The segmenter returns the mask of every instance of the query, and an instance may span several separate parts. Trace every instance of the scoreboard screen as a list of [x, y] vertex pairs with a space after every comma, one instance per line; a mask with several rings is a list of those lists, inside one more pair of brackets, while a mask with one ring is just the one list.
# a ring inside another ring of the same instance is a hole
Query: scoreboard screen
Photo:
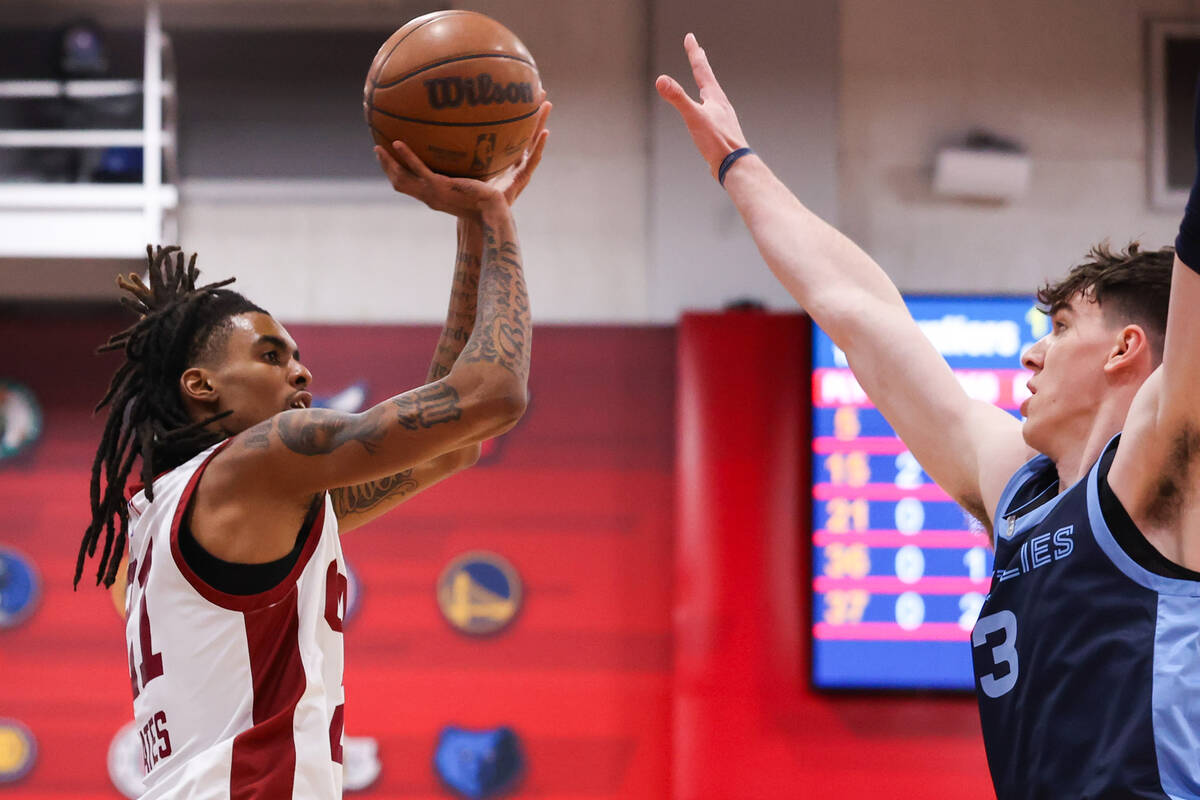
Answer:
[[[990, 584], [993, 557], [983, 527], [936, 486], [860, 388], [843, 354], [822, 331], [814, 327], [812, 391], [813, 503], [813, 684], [819, 688], [873, 688], [972, 689], [970, 634]], [[1023, 349], [1049, 330], [1048, 320], [1029, 299], [1008, 297], [910, 297], [905, 301], [923, 332], [945, 358], [969, 396], [991, 402], [1018, 417], [1029, 374], [1018, 362]]]

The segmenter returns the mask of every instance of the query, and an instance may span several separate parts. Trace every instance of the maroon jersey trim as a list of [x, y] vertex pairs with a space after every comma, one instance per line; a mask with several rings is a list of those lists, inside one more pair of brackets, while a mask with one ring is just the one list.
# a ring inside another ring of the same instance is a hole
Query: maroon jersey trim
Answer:
[[170, 537], [171, 551], [175, 564], [190, 585], [209, 602], [225, 609], [244, 612], [280, 602], [291, 588], [295, 587], [297, 580], [315, 551], [323, 529], [326, 510], [324, 497], [310, 527], [305, 533], [307, 538], [297, 561], [286, 578], [272, 589], [252, 595], [234, 595], [223, 592], [211, 586], [190, 568], [183, 557], [178, 541], [180, 525], [204, 471], [215, 456], [233, 440], [228, 439], [219, 445], [203, 462], [189, 480], [180, 499], [173, 518]]
[[230, 800], [270, 800], [292, 797], [296, 764], [296, 754], [293, 727], [295, 709], [303, 694], [306, 681], [298, 639], [298, 587], [291, 583], [284, 597], [275, 605], [243, 611], [253, 686], [252, 727], [238, 734], [233, 741], [230, 777]]

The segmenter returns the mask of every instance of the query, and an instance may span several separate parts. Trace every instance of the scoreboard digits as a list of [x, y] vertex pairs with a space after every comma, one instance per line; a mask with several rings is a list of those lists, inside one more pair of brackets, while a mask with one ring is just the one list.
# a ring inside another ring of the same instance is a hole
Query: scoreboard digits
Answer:
[[[991, 581], [991, 553], [984, 530], [933, 482], [862, 391], [841, 354], [819, 329], [813, 328], [813, 679], [818, 687], [939, 688], [972, 688], [969, 638]], [[1027, 372], [1020, 367], [1018, 354], [1041, 334], [1045, 319], [1026, 298], [911, 298], [906, 301], [918, 324], [946, 359], [969, 396], [988, 400], [1014, 414], [1026, 394]]]

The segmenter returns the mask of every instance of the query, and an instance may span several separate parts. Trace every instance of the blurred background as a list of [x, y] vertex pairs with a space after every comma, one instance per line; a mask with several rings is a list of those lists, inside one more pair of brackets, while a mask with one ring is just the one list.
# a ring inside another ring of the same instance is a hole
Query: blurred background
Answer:
[[[483, 11], [513, 29], [533, 54], [554, 107], [547, 155], [516, 209], [537, 328], [530, 411], [517, 430], [489, 444], [479, 465], [344, 540], [354, 582], [346, 636], [347, 792], [382, 797], [673, 798], [991, 798], [973, 695], [968, 632], [991, 570], [979, 535], [911, 463], [846, 373], [844, 362], [767, 271], [739, 219], [652, 82], [663, 71], [692, 87], [681, 42], [688, 30], [699, 36], [754, 148], [808, 206], [860, 243], [911, 297], [950, 296], [913, 312], [977, 394], [1015, 410], [1019, 347], [1041, 335], [1031, 293], [1102, 241], [1170, 245], [1196, 165], [1191, 150], [1192, 91], [1200, 62], [1200, 3], [1181, 0], [754, 0], [734, 6], [714, 0], [486, 0], [472, 4], [378, 0], [0, 0], [0, 798], [136, 797], [140, 767], [117, 604], [88, 579], [70, 589], [100, 421], [90, 415], [118, 361], [91, 352], [128, 321], [115, 302], [114, 273], [142, 270], [145, 242], [180, 242], [211, 280], [237, 275], [237, 288], [285, 322], [301, 345], [323, 403], [353, 411], [420, 383], [432, 355], [453, 269], [454, 221], [393, 192], [379, 172], [361, 111], [362, 80], [379, 44], [412, 16], [452, 7]], [[825, 641], [878, 641], [883, 649], [821, 650]]]

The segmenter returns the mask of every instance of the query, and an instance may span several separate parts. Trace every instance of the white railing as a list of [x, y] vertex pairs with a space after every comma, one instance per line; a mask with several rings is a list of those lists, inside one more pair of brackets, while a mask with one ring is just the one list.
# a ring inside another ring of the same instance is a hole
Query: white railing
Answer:
[[117, 97], [143, 94], [143, 117], [141, 129], [0, 130], [0, 148], [78, 148], [141, 147], [143, 152], [141, 183], [60, 183], [0, 180], [0, 257], [17, 258], [57, 257], [142, 258], [147, 243], [166, 243], [175, 236], [175, 214], [178, 204], [177, 181], [175, 87], [169, 39], [163, 34], [158, 1], [152, 0], [146, 6], [143, 78], [139, 80], [0, 80], [0, 101], [12, 99]]

